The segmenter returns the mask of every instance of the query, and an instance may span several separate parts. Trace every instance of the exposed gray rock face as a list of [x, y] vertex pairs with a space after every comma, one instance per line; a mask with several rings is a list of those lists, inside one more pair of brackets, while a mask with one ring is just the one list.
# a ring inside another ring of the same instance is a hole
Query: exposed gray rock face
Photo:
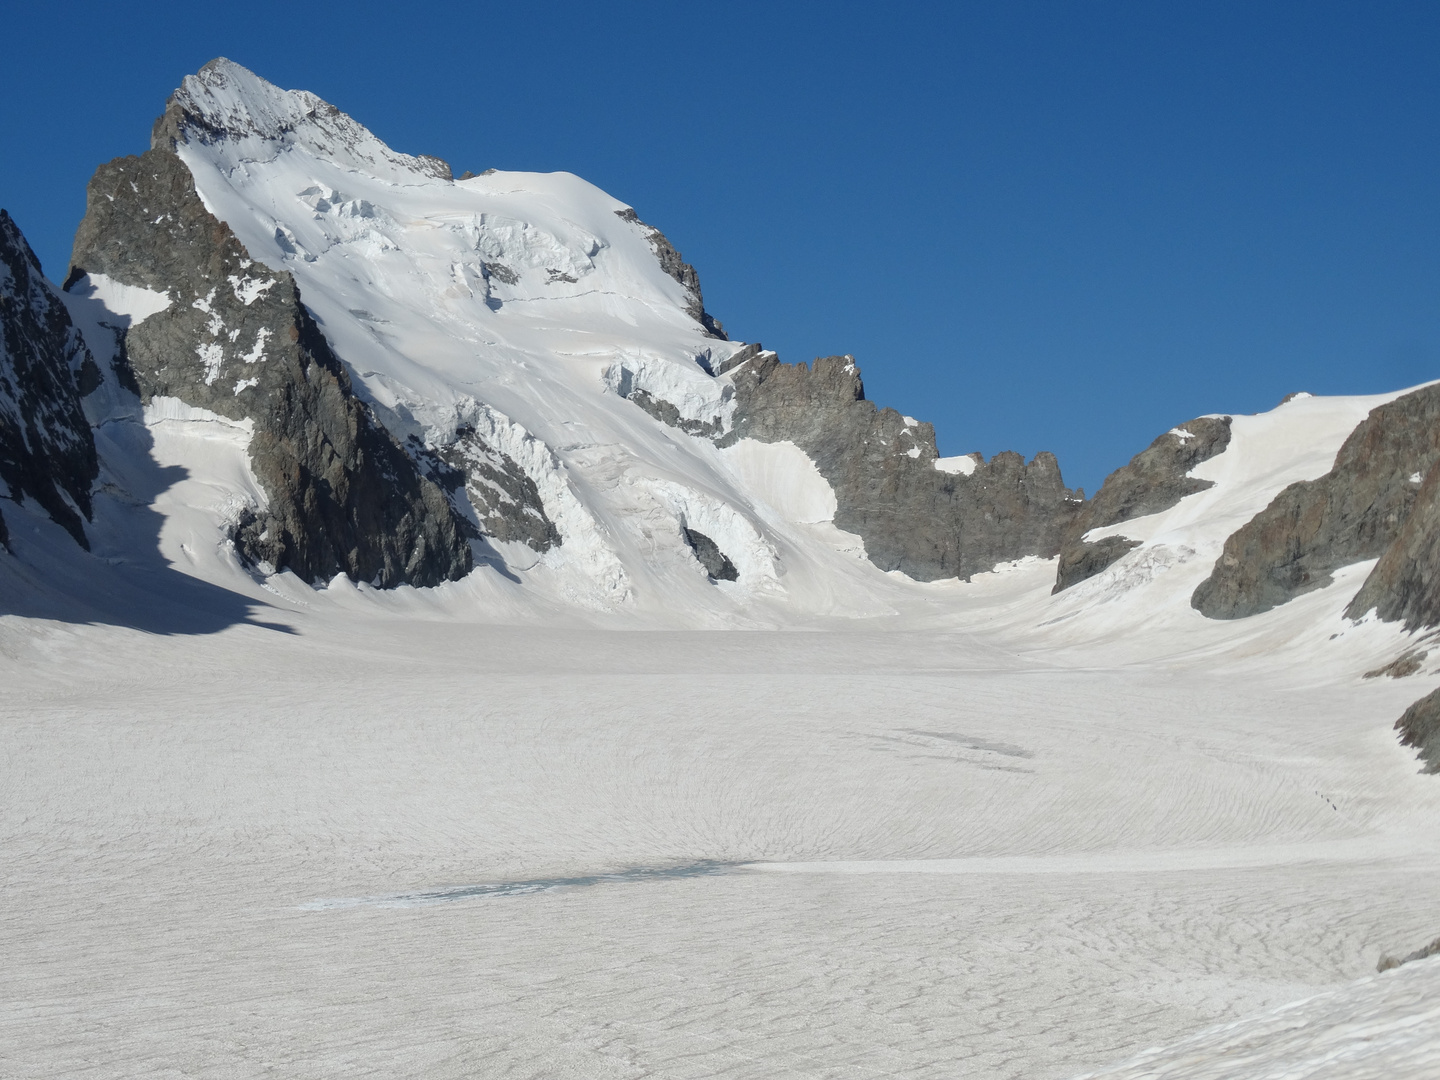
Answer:
[[1170, 509], [1188, 495], [1214, 487], [1213, 482], [1187, 476], [1195, 467], [1223, 452], [1230, 443], [1232, 417], [1198, 417], [1161, 435], [1127, 464], [1108, 476], [1081, 516], [1086, 529], [1098, 528]]
[[737, 402], [732, 429], [719, 443], [726, 446], [743, 437], [768, 442], [791, 440], [809, 456], [836, 493], [836, 526], [862, 536], [869, 559], [883, 570], [899, 570], [919, 580], [964, 577], [993, 568], [997, 563], [1029, 555], [1054, 556], [1079, 510], [1084, 496], [1065, 488], [1055, 457], [1042, 451], [1028, 465], [1018, 453], [1002, 452], [967, 475], [938, 471], [933, 425], [911, 422], [892, 409], [879, 409], [865, 398], [859, 370], [849, 355], [817, 359], [812, 366], [781, 364], [774, 353], [759, 351], [731, 372]]
[[[88, 550], [84, 524], [92, 515], [91, 492], [99, 471], [93, 434], [81, 407], [82, 385], [96, 386], [101, 375], [54, 287], [44, 278], [39, 262], [8, 213], [0, 209], [0, 478], [7, 484], [9, 497], [18, 503], [28, 495]], [[8, 528], [0, 516], [0, 542], [9, 547]]]
[[1403, 621], [1408, 631], [1440, 624], [1440, 463], [1430, 468], [1416, 493], [1414, 504], [1396, 536], [1347, 608], [1346, 615], [1357, 620], [1374, 608], [1380, 618], [1389, 621]]
[[[186, 165], [169, 149], [157, 147], [138, 157], [121, 158], [101, 167], [89, 185], [86, 215], [76, 236], [70, 281], [91, 272], [169, 295], [170, 307], [128, 330], [123, 343], [136, 384], [144, 400], [166, 395], [234, 420], [254, 421], [249, 458], [269, 505], [242, 518], [234, 534], [237, 548], [248, 561], [289, 569], [311, 583], [341, 573], [380, 585], [432, 585], [462, 577], [473, 565], [463, 527], [438, 487], [420, 474], [416, 465], [354, 394], [347, 374], [303, 304], [293, 278], [253, 261], [230, 229], [204, 209]], [[173, 101], [156, 128], [162, 144], [191, 131]]]
[[[1228, 539], [1211, 576], [1196, 589], [1191, 604], [1209, 618], [1239, 618], [1268, 610], [1301, 594], [1329, 584], [1334, 569], [1383, 555], [1401, 534], [1426, 476], [1440, 457], [1440, 386], [1425, 387], [1374, 409], [1345, 441], [1330, 472], [1316, 480], [1299, 482], [1284, 489], [1265, 509]], [[1416, 580], [1399, 566], [1407, 558], [1402, 552], [1369, 594], [1374, 607], [1384, 600], [1388, 610], [1409, 611], [1411, 604], [1425, 605], [1413, 587]], [[1425, 558], [1425, 537], [1417, 535], [1406, 548], [1414, 557]]]
[[738, 581], [738, 571], [732, 562], [709, 536], [687, 527], [682, 527], [682, 534], [687, 544], [712, 580]]
[[1425, 763], [1423, 771], [1429, 773], [1440, 772], [1440, 690], [1436, 690], [1412, 704], [1395, 724], [1395, 730], [1400, 731], [1402, 744], [1417, 748], [1421, 759]]
[[1108, 536], [1091, 543], [1078, 540], [1072, 541], [1063, 548], [1058, 559], [1056, 582], [1051, 593], [1058, 593], [1071, 586], [1099, 574], [1130, 551], [1139, 546], [1141, 542], [1124, 536]]
[[1371, 679], [1386, 676], [1392, 678], [1404, 678], [1419, 672], [1429, 654], [1427, 649], [1412, 648], [1407, 650], [1395, 659], [1380, 667], [1365, 672], [1362, 678]]
[[439, 485], [454, 502], [464, 497], [478, 525], [477, 534], [505, 542], [521, 542], [540, 554], [562, 543], [558, 530], [546, 513], [537, 485], [514, 459], [488, 445], [471, 426], [463, 425], [456, 430], [454, 440], [441, 448], [426, 448], [412, 436], [412, 453], [425, 467], [427, 477]]
[[707, 421], [683, 417], [677, 407], [671, 402], [655, 397], [646, 390], [638, 388], [630, 391], [625, 397], [659, 421], [683, 431], [688, 434], [708, 438], [719, 438], [723, 433], [723, 425], [718, 418]]
[[645, 236], [660, 263], [662, 270], [686, 288], [689, 294], [688, 313], [705, 328], [708, 335], [719, 339], [728, 340], [721, 324], [705, 311], [699, 278], [693, 266], [687, 263], [660, 230], [640, 220], [633, 207], [615, 211], [618, 217], [637, 226]]
[[747, 343], [732, 355], [717, 365], [712, 372], [715, 376], [726, 374], [766, 352], [760, 343]]
[[1436, 938], [1427, 945], [1401, 957], [1396, 957], [1388, 955], [1382, 956], [1377, 965], [1377, 972], [1384, 972], [1418, 960], [1426, 959], [1440, 953], [1440, 938]]
[[519, 277], [514, 270], [504, 264], [494, 261], [482, 263], [485, 274], [509, 285], [514, 285], [519, 281]]
[[1214, 486], [1212, 482], [1187, 476], [1195, 466], [1223, 452], [1230, 442], [1232, 417], [1198, 417], [1157, 437], [1150, 446], [1107, 477], [1098, 493], [1079, 511], [1060, 556], [1054, 593], [1098, 574], [1140, 543], [1123, 537], [1109, 537], [1088, 545], [1081, 539], [1087, 531], [1168, 510], [1188, 495]]

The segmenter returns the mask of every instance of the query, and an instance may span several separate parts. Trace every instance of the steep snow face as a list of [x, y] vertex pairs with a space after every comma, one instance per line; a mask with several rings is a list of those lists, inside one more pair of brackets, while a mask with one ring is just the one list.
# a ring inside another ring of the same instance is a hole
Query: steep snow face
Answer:
[[[690, 574], [679, 536], [689, 506], [725, 507], [714, 513], [748, 519], [736, 537], [758, 531], [748, 501], [708, 445], [661, 426], [623, 396], [635, 390], [674, 404], [682, 417], [720, 429], [727, 422], [728, 387], [705, 373], [738, 347], [709, 335], [693, 315], [695, 293], [664, 270], [646, 231], [619, 201], [571, 174], [493, 173], [453, 183], [443, 162], [396, 153], [347, 116], [308, 93], [284, 91], [224, 60], [185, 80], [166, 116], [206, 207], [233, 228], [254, 258], [293, 274], [323, 331], [381, 417], [398, 437], [441, 449], [456, 440], [456, 418], [483, 402], [488, 423], [544, 445], [520, 461], [560, 528], [562, 543], [541, 562], [569, 581], [560, 588], [621, 604], [635, 600], [632, 585], [655, 573], [654, 535], [669, 528], [672, 571]], [[610, 583], [595, 594], [597, 577]]]

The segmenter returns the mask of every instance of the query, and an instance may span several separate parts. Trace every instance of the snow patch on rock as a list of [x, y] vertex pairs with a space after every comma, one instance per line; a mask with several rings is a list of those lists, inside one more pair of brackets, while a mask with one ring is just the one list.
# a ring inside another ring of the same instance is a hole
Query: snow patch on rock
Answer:
[[671, 404], [682, 419], [715, 429], [716, 435], [729, 430], [735, 408], [734, 389], [729, 382], [716, 379], [706, 374], [693, 362], [673, 360], [630, 351], [602, 369], [602, 386], [609, 392], [627, 399], [640, 390], [656, 401]]
[[481, 442], [512, 459], [535, 484], [546, 514], [559, 532], [561, 543], [542, 554], [540, 563], [567, 573], [567, 593], [587, 607], [607, 607], [628, 601], [631, 595], [628, 575], [601, 525], [575, 493], [566, 466], [543, 441], [495, 409], [472, 398], [460, 398], [437, 424], [433, 421], [426, 425], [425, 443], [432, 447], [443, 446], [461, 427], [470, 427]]
[[97, 303], [103, 307], [110, 325], [128, 328], [139, 324], [149, 317], [167, 309], [174, 300], [169, 293], [121, 283], [103, 274], [93, 273], [83, 276], [71, 284], [66, 294], [68, 307], [75, 308], [69, 301]]
[[837, 509], [836, 495], [812, 460], [793, 441], [766, 443], [752, 439], [742, 439], [719, 453], [746, 490], [777, 512], [782, 520], [806, 524], [832, 522]]
[[739, 585], [753, 589], [764, 589], [778, 585], [778, 553], [755, 526], [734, 507], [712, 496], [672, 481], [649, 479], [636, 482], [648, 488], [675, 519], [678, 531], [684, 528], [692, 529], [710, 538], [739, 571]]
[[973, 454], [934, 459], [934, 466], [938, 471], [955, 474], [966, 475], [971, 475], [979, 465], [978, 455]]

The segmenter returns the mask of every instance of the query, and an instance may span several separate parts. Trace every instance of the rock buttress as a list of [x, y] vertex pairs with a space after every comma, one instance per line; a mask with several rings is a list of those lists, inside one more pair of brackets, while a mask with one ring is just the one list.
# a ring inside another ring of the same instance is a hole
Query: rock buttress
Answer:
[[1440, 462], [1436, 462], [1426, 473], [1416, 493], [1414, 502], [1400, 529], [1346, 610], [1347, 617], [1359, 619], [1373, 609], [1382, 620], [1403, 622], [1410, 631], [1440, 624]]
[[[91, 491], [100, 470], [93, 435], [81, 405], [81, 380], [98, 379], [100, 374], [55, 289], [44, 277], [39, 262], [8, 213], [0, 209], [0, 478], [7, 484], [9, 497], [19, 503], [28, 495], [85, 548], [89, 547], [83, 524], [92, 514]], [[9, 547], [8, 530], [0, 519], [0, 542]]]
[[862, 537], [869, 560], [884, 570], [898, 570], [923, 581], [970, 576], [1027, 555], [1054, 556], [1080, 505], [1080, 496], [1065, 488], [1055, 456], [1042, 451], [1028, 465], [1019, 454], [1004, 451], [967, 474], [937, 471], [934, 429], [866, 400], [858, 368], [850, 356], [820, 357], [813, 365], [781, 363], [774, 353], [758, 352], [728, 372], [737, 390], [734, 423], [721, 446], [747, 437], [766, 442], [792, 441], [811, 458], [836, 495], [836, 526]]
[[1416, 748], [1424, 765], [1423, 771], [1429, 773], [1440, 772], [1440, 690], [1436, 690], [1412, 704], [1395, 723], [1395, 728], [1400, 734], [1402, 744]]
[[1212, 573], [1194, 592], [1191, 605], [1210, 618], [1236, 619], [1269, 610], [1303, 593], [1328, 585], [1334, 569], [1383, 555], [1401, 533], [1419, 494], [1421, 481], [1440, 457], [1440, 385], [1425, 387], [1375, 408], [1344, 442], [1329, 473], [1313, 481], [1300, 481], [1282, 490], [1262, 512], [1228, 538]]
[[1149, 447], [1107, 477], [1098, 492], [1077, 514], [1060, 554], [1054, 594], [1103, 571], [1140, 543], [1118, 535], [1089, 543], [1082, 540], [1086, 532], [1168, 510], [1189, 495], [1213, 487], [1213, 482], [1188, 476], [1196, 466], [1223, 452], [1230, 442], [1232, 417], [1199, 417], [1158, 436]]
[[471, 553], [463, 529], [440, 489], [420, 474], [415, 464], [354, 394], [347, 373], [304, 306], [294, 279], [252, 260], [232, 231], [204, 208], [185, 164], [164, 147], [100, 167], [87, 190], [87, 212], [75, 239], [70, 281], [90, 272], [170, 295], [169, 307], [127, 331], [125, 350], [143, 400], [164, 395], [235, 420], [254, 421], [249, 459], [269, 504], [246, 515], [235, 532], [236, 547], [247, 560], [291, 571], [313, 583], [340, 573], [385, 587], [406, 583], [424, 587], [459, 578], [471, 569]]

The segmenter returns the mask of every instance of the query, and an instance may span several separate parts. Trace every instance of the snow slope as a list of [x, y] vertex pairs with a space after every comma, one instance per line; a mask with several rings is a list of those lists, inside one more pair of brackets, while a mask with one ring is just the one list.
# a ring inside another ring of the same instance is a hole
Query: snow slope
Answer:
[[753, 507], [712, 446], [658, 424], [621, 395], [640, 388], [675, 405], [684, 417], [706, 421], [728, 418], [728, 388], [701, 367], [728, 357], [738, 346], [709, 336], [687, 310], [693, 296], [664, 271], [643, 228], [619, 215], [627, 206], [571, 174], [494, 173], [452, 183], [427, 160], [396, 154], [348, 117], [325, 111], [310, 94], [282, 90], [224, 61], [187, 80], [180, 96], [187, 112], [232, 135], [177, 146], [207, 207], [232, 227], [254, 257], [293, 274], [325, 333], [393, 432], [443, 446], [478, 412], [500, 446], [533, 445], [519, 460], [539, 488], [564, 541], [539, 561], [563, 596], [602, 608], [632, 604], [659, 606], [688, 577], [694, 604], [706, 595], [680, 533], [684, 522], [702, 520], [726, 533], [728, 555], [758, 569], [727, 591], [771, 588], [776, 574]]
[[1349, 986], [1257, 1016], [1215, 1027], [1169, 1047], [1149, 1050], [1116, 1067], [1087, 1075], [1076, 1080], [1231, 1080], [1347, 1077], [1351, 1080], [1383, 1080], [1399, 1076], [1425, 1077], [1440, 1074], [1440, 1041], [1433, 1036], [1440, 1023], [1440, 961], [1429, 960], [1391, 974], [1368, 977]]
[[[173, 1075], [635, 1077], [1001, 1077], [1062, 1079], [1367, 976], [1382, 953], [1401, 953], [1435, 937], [1440, 790], [1386, 729], [1407, 696], [1402, 687], [1257, 675], [1206, 665], [1083, 665], [1019, 654], [1004, 634], [861, 629], [779, 633], [501, 626], [388, 615], [353, 588], [358, 605], [285, 612], [279, 598], [252, 621], [201, 637], [5, 618], [1, 623], [0, 762], [0, 1074], [23, 1077]], [[1399, 995], [1357, 1003], [1401, 1020], [1415, 1003]]]

